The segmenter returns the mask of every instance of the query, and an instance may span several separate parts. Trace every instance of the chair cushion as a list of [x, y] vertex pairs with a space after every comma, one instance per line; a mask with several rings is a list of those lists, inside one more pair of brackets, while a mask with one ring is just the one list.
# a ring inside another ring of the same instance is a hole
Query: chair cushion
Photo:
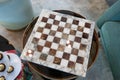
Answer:
[[102, 27], [100, 32], [101, 36], [101, 41], [102, 39], [103, 46], [105, 50], [106, 55], [108, 59], [112, 72], [115, 80], [120, 80], [120, 22], [106, 22]]

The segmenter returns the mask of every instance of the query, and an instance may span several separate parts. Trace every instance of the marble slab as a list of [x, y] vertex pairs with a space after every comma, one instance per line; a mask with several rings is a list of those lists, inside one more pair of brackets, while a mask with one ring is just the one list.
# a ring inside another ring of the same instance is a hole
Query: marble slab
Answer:
[[24, 61], [25, 60], [42, 65], [55, 69], [65, 72], [70, 73], [76, 75], [85, 77], [86, 76], [87, 68], [89, 57], [92, 39], [93, 35], [94, 27], [95, 24], [94, 21], [83, 19], [67, 15], [55, 12], [48, 10], [42, 10], [41, 15], [40, 13], [39, 18], [28, 40], [24, 49], [23, 50], [21, 57]]

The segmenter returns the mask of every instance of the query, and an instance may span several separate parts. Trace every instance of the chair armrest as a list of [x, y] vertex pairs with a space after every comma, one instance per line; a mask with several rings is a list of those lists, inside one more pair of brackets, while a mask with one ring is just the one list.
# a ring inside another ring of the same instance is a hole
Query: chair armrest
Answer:
[[97, 22], [97, 25], [100, 29], [104, 23], [108, 21], [120, 21], [120, 0], [119, 0], [115, 3], [109, 8], [104, 12], [102, 16], [100, 16]]

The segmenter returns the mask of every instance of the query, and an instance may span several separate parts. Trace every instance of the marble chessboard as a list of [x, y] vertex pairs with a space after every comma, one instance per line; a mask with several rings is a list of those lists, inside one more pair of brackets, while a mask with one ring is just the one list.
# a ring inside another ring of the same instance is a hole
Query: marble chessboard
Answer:
[[24, 61], [25, 60], [35, 63], [51, 68], [76, 75], [85, 77], [86, 75], [89, 57], [91, 46], [94, 29], [94, 25], [95, 25], [94, 21], [83, 19], [67, 15], [55, 12], [48, 10], [42, 10], [41, 14], [40, 15], [28, 40], [23, 50], [21, 57]]

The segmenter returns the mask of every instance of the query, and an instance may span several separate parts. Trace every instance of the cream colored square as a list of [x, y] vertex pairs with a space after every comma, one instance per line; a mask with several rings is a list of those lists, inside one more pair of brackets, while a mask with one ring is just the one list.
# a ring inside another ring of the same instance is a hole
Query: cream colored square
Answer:
[[75, 62], [76, 62], [77, 56], [72, 54], [71, 53], [70, 58], [69, 60]]

